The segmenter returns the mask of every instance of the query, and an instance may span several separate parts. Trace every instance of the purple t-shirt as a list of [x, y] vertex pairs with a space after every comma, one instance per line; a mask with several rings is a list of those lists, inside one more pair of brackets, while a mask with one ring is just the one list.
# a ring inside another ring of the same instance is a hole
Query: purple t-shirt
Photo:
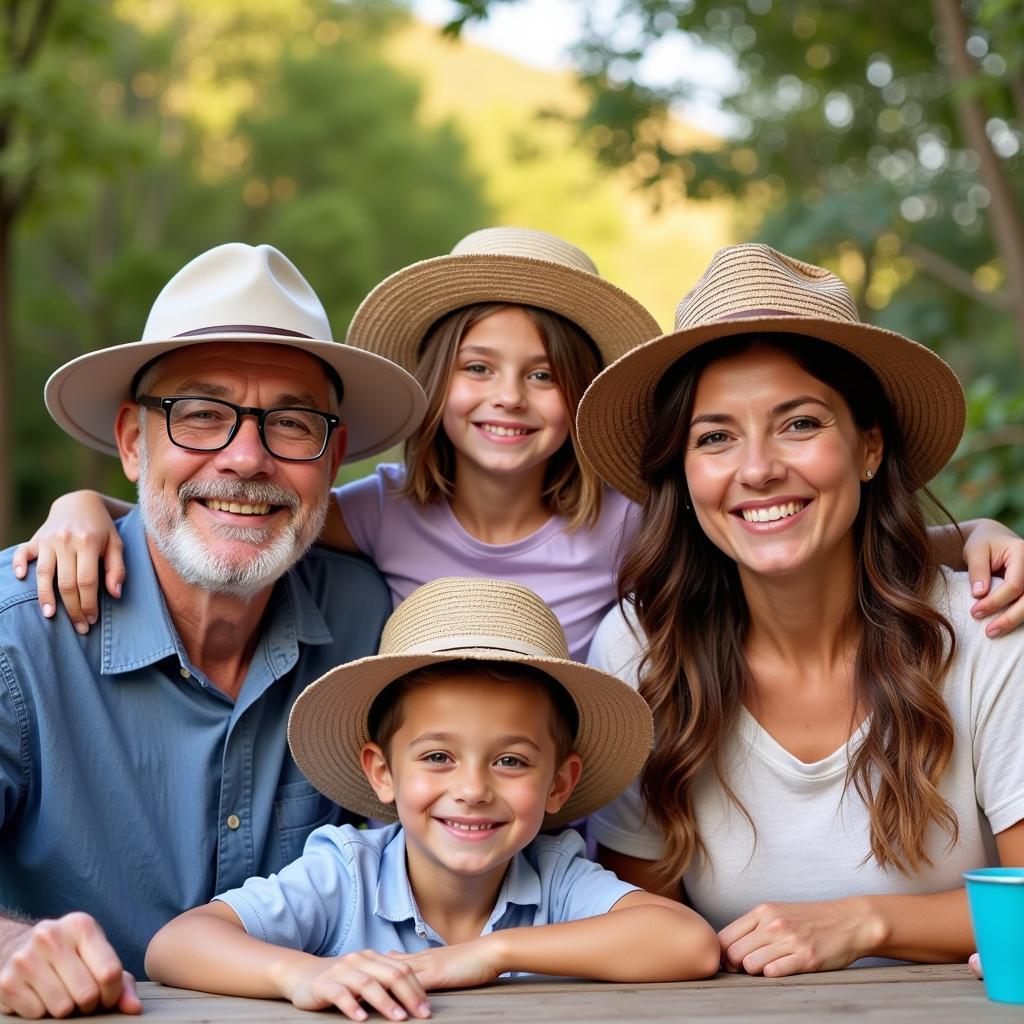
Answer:
[[335, 493], [346, 525], [359, 550], [372, 559], [389, 584], [396, 605], [422, 584], [443, 576], [480, 576], [515, 581], [532, 589], [550, 605], [565, 630], [571, 657], [582, 662], [597, 626], [616, 598], [615, 579], [626, 533], [633, 521], [631, 502], [616, 491], [605, 489], [599, 521], [594, 528], [567, 532], [564, 517], [554, 516], [531, 535], [509, 544], [489, 544], [476, 539], [460, 525], [447, 500], [422, 507], [398, 492], [404, 480], [404, 466], [382, 463], [373, 475], [340, 487]]

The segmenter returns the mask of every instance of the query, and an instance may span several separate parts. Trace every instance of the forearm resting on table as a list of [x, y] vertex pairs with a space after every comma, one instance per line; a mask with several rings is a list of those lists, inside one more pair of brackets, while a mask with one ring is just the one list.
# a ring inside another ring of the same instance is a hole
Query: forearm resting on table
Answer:
[[226, 904], [215, 902], [187, 912], [165, 925], [152, 939], [147, 950], [145, 962], [146, 973], [151, 979], [168, 985], [213, 993], [258, 998], [287, 998], [284, 981], [288, 968], [308, 962], [314, 955], [269, 944], [247, 934], [234, 913]]
[[665, 903], [631, 906], [586, 919], [554, 925], [509, 929], [493, 933], [486, 938], [495, 945], [501, 973], [520, 972], [579, 977], [608, 981], [645, 982], [685, 980], [707, 977], [716, 973], [721, 958], [715, 934], [699, 915], [687, 908]]
[[851, 902], [863, 906], [871, 923], [870, 948], [863, 950], [862, 956], [876, 956], [925, 963], [945, 963], [965, 960], [975, 949], [966, 895], [963, 888], [939, 893], [922, 895], [878, 895], [850, 898]]

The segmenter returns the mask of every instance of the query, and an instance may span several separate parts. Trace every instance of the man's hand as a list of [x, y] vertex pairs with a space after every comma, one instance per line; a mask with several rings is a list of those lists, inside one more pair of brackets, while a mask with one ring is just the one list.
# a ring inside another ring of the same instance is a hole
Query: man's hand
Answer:
[[8, 923], [0, 956], [0, 1012], [29, 1018], [66, 1017], [77, 1011], [88, 1013], [101, 1008], [131, 1014], [142, 1013], [142, 1006], [136, 994], [133, 977], [125, 971], [97, 922], [85, 913], [75, 912], [58, 919], [47, 919], [34, 924]]
[[405, 953], [391, 952], [389, 956], [410, 966], [425, 990], [472, 987], [487, 984], [503, 973], [496, 956], [497, 950], [490, 935], [451, 945], [431, 948], [415, 953]]

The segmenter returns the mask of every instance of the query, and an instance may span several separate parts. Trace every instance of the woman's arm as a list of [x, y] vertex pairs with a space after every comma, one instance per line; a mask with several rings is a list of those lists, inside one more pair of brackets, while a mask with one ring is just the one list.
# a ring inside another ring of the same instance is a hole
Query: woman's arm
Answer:
[[[732, 969], [773, 977], [813, 971], [839, 969], [862, 957], [875, 956], [922, 962], [941, 963], [965, 960], [975, 947], [964, 888], [934, 894], [860, 896], [828, 901], [761, 904], [719, 932], [724, 960]], [[1024, 821], [995, 836], [1002, 865], [1024, 867]]]
[[563, 923], [500, 930], [470, 941], [396, 957], [411, 966], [426, 990], [484, 984], [507, 972], [548, 974], [611, 981], [646, 982], [687, 980], [711, 976], [719, 969], [719, 949], [713, 930], [694, 912], [673, 901], [645, 892], [631, 892], [619, 899], [608, 913]]
[[657, 862], [623, 854], [599, 844], [597, 848], [597, 861], [605, 868], [611, 871], [622, 880], [637, 886], [646, 891], [677, 902], [682, 902], [682, 894], [680, 885], [667, 884], [664, 878], [657, 872]]
[[[1008, 528], [990, 518], [964, 521], [956, 526], [931, 526], [928, 532], [932, 556], [935, 561], [959, 571], [966, 570], [970, 577], [973, 596], [977, 599], [971, 611], [974, 618], [981, 619], [1000, 612], [986, 627], [986, 634], [993, 638], [1015, 629], [1024, 619], [1024, 541]], [[991, 590], [992, 574], [1003, 576], [1003, 585]]]
[[150, 942], [145, 959], [146, 972], [152, 980], [179, 987], [235, 996], [287, 999], [300, 1009], [317, 1010], [334, 1005], [352, 1020], [366, 1020], [366, 1012], [358, 1005], [361, 998], [392, 1020], [406, 1019], [406, 1011], [416, 1017], [428, 1017], [430, 1012], [426, 994], [411, 969], [392, 958], [370, 951], [325, 959], [306, 952], [271, 945], [247, 934], [235, 912], [226, 904], [216, 901], [180, 915], [162, 928]]

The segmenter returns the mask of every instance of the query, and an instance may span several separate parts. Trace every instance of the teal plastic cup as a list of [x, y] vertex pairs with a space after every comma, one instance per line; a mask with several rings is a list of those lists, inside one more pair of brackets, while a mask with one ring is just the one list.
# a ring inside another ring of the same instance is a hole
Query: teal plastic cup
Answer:
[[986, 992], [990, 1000], [1024, 1005], [1024, 868], [994, 867], [964, 872], [974, 935], [982, 967]]

